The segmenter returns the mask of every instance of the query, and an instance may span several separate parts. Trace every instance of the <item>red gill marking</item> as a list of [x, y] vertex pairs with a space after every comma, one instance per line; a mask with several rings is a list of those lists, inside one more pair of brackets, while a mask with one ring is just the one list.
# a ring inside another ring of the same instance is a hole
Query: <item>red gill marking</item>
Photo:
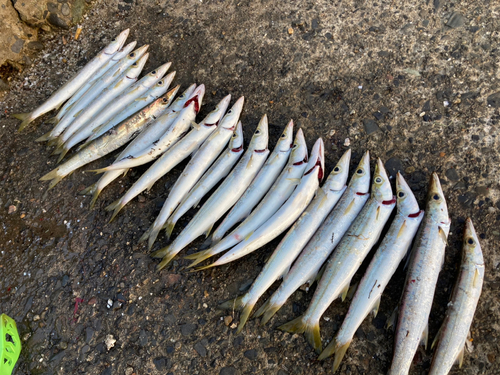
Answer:
[[214, 122], [216, 123], [210, 124], [205, 124], [205, 126], [209, 127], [213, 126], [217, 126], [219, 123], [219, 121]]
[[382, 204], [387, 205], [395, 204], [396, 202], [396, 198], [394, 197], [390, 200], [382, 201]]
[[254, 150], [254, 152], [258, 153], [262, 153], [266, 151], [268, 149], [262, 149], [260, 150]]
[[310, 170], [303, 174], [306, 175], [312, 172], [316, 166], [319, 166], [318, 179], [321, 180], [323, 176], [323, 171], [321, 166], [321, 162], [320, 158], [318, 158], [316, 163]]
[[356, 192], [356, 195], [363, 196], [369, 194], [368, 192], [364, 193], [360, 192]]
[[198, 113], [200, 109], [198, 98], [198, 95], [195, 95], [194, 97], [190, 99], [185, 103], [184, 108], [188, 107], [191, 102], [194, 102], [195, 104], [195, 112]]
[[422, 211], [423, 210], [421, 210], [417, 212], [412, 214], [409, 214], [408, 217], [413, 218], [418, 217]]
[[241, 146], [240, 146], [236, 148], [231, 149], [232, 152], [238, 152], [242, 150], [243, 148], [242, 144]]
[[307, 162], [307, 153], [303, 160], [295, 163], [292, 164], [294, 165], [301, 165]]

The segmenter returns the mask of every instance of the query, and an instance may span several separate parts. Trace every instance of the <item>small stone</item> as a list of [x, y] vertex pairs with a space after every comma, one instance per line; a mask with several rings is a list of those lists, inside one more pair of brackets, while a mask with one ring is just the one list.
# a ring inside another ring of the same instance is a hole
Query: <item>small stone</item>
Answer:
[[61, 12], [64, 16], [68, 16], [70, 13], [70, 8], [68, 4], [66, 3], [64, 3], [61, 7]]
[[33, 318], [34, 323], [35, 322], [40, 320], [40, 316], [39, 315], [35, 315]]
[[487, 96], [487, 105], [495, 108], [500, 108], [500, 91]]
[[87, 327], [85, 331], [85, 342], [89, 344], [92, 339], [94, 334], [94, 329], [91, 327]]
[[163, 371], [165, 371], [168, 363], [166, 358], [159, 357], [152, 360], [157, 370], [163, 373]]
[[114, 339], [113, 335], [109, 334], [106, 337], [104, 342], [108, 350], [108, 351], [112, 348], [113, 348], [116, 342], [116, 339]]
[[184, 336], [188, 336], [192, 334], [197, 328], [197, 326], [196, 324], [192, 324], [189, 323], [181, 325], [181, 334]]
[[112, 309], [115, 311], [121, 309], [121, 308], [123, 304], [121, 302], [117, 301], [116, 300], [113, 304]]
[[466, 20], [462, 14], [458, 12], [453, 12], [446, 24], [448, 26], [452, 28], [456, 28], [464, 26]]
[[140, 195], [139, 194], [138, 200], [140, 203], [144, 203], [146, 200], [146, 198], [144, 196]]
[[0, 91], [9, 91], [10, 87], [9, 84], [2, 79], [0, 77]]
[[135, 370], [131, 367], [128, 367], [125, 371], [125, 375], [133, 375], [134, 371]]
[[451, 169], [446, 170], [445, 175], [446, 176], [448, 180], [453, 181], [457, 181], [459, 180], [459, 176], [457, 172], [454, 168], [449, 168]]
[[112, 306], [113, 308], [113, 301], [110, 299], [108, 299], [107, 303], [107, 307], [109, 310]]
[[405, 169], [405, 173], [410, 174], [414, 172], [415, 170], [416, 169], [412, 166], [409, 167]]
[[198, 354], [202, 357], [206, 357], [207, 353], [207, 350], [204, 345], [200, 342], [199, 342], [194, 345], [194, 348]]
[[245, 357], [251, 360], [255, 360], [257, 358], [258, 354], [257, 350], [255, 349], [252, 349], [245, 351], [244, 354]]
[[233, 320], [232, 316], [225, 316], [224, 319], [224, 324], [227, 326], [229, 326]]
[[20, 216], [21, 220], [22, 219], [27, 215], [24, 213], [22, 213]]
[[288, 34], [291, 35], [295, 32], [294, 31], [292, 27], [291, 27], [289, 28], [288, 29]]
[[349, 147], [351, 143], [349, 138], [346, 138], [344, 142], [344, 146], [347, 147]]
[[11, 214], [17, 211], [17, 207], [13, 205], [10, 205], [8, 209], [8, 214]]
[[225, 367], [220, 370], [219, 375], [236, 375], [238, 374], [237, 370], [233, 367]]
[[363, 121], [364, 129], [368, 136], [380, 130], [379, 126], [378, 126], [374, 120], [370, 119], [364, 119]]
[[385, 166], [387, 172], [392, 178], [396, 177], [397, 172], [402, 171], [403, 167], [402, 163], [400, 159], [396, 157], [393, 157], [386, 161]]
[[92, 297], [88, 302], [88, 305], [95, 305], [97, 303], [97, 299], [96, 297]]

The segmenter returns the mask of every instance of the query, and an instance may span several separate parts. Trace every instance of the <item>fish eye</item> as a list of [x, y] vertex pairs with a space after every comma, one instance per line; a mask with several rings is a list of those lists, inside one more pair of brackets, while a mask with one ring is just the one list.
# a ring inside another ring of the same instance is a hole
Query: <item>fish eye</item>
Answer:
[[286, 138], [286, 134], [284, 132], [281, 136], [281, 138]]
[[134, 56], [135, 58], [135, 53], [133, 52], [129, 54], [129, 57], [133, 58]]
[[363, 174], [363, 170], [361, 169], [359, 169], [355, 172], [359, 175], [362, 175]]
[[117, 41], [116, 40], [116, 38], [114, 38], [110, 41], [113, 42]]
[[256, 130], [255, 135], [259, 135], [261, 133], [260, 130]]
[[167, 103], [168, 101], [168, 99], [167, 98], [163, 98], [163, 103]]
[[399, 199], [400, 198], [404, 198], [406, 194], [404, 192], [400, 191], [398, 194]]
[[341, 168], [337, 166], [336, 166], [333, 171], [337, 173], [340, 172]]
[[156, 83], [159, 85], [163, 85], [163, 80], [162, 82], [161, 80]]
[[294, 144], [292, 148], [293, 149], [295, 149], [299, 146], [296, 144]]
[[137, 62], [135, 62], [131, 65], [133, 66], [137, 66]]
[[235, 138], [237, 137], [237, 134], [235, 132], [232, 137]]
[[155, 70], [151, 72], [152, 75], [156, 74], [156, 70]]
[[382, 183], [382, 178], [380, 177], [376, 177], [375, 180], [376, 183], [378, 184]]
[[435, 194], [433, 197], [434, 200], [439, 200], [439, 195]]
[[470, 237], [467, 241], [467, 242], [469, 245], [473, 245], [474, 244], [474, 240], [471, 238]]
[[229, 109], [228, 114], [232, 113], [232, 110], [230, 110]]

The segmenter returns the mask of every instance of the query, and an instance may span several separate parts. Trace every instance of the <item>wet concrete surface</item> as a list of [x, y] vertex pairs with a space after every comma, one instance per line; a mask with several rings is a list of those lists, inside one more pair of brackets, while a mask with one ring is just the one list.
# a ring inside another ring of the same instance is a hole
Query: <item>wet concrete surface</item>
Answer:
[[[51, 129], [44, 116], [22, 134], [15, 133], [19, 123], [9, 115], [34, 109], [122, 29], [131, 27], [131, 40], [150, 44], [152, 54], [145, 71], [171, 60], [177, 73], [176, 84], [205, 83], [208, 92], [200, 118], [226, 94], [247, 97], [242, 119], [247, 142], [262, 114], [269, 114], [272, 146], [290, 117], [304, 130], [309, 146], [321, 135], [326, 143], [327, 173], [345, 150], [348, 137], [355, 165], [366, 149], [383, 160], [391, 171], [402, 170], [422, 205], [430, 172], [437, 171], [442, 180], [452, 222], [444, 267], [440, 276], [430, 320], [430, 339], [436, 335], [459, 269], [461, 237], [466, 216], [472, 217], [485, 255], [486, 273], [483, 292], [471, 330], [473, 340], [461, 370], [454, 368], [453, 374], [497, 374], [499, 365], [500, 301], [498, 297], [500, 254], [499, 137], [500, 99], [498, 2], [431, 1], [426, 4], [378, 1], [369, 6], [360, 1], [306, 1], [285, 3], [268, 1], [96, 1], [84, 21], [81, 39], [73, 41], [74, 29], [43, 36], [45, 48], [29, 69], [12, 78], [10, 91], [0, 100], [0, 219], [3, 228], [0, 238], [0, 310], [17, 320], [24, 348], [15, 374], [304, 374], [331, 373], [332, 360], [320, 361], [301, 335], [292, 335], [274, 329], [305, 311], [313, 293], [298, 290], [270, 323], [262, 328], [252, 319], [239, 336], [234, 333], [239, 314], [217, 311], [217, 304], [241, 294], [258, 273], [279, 240], [234, 263], [194, 275], [181, 270], [189, 262], [180, 257], [161, 273], [154, 271], [157, 263], [137, 241], [157, 215], [168, 191], [185, 164], [180, 165], [139, 199], [132, 200], [112, 224], [103, 208], [123, 194], [147, 167], [138, 168], [104, 190], [93, 211], [88, 208], [90, 198], [77, 194], [99, 177], [82, 171], [110, 164], [116, 152], [79, 170], [48, 192], [38, 178], [55, 167], [55, 156], [35, 139]], [[393, 332], [383, 329], [401, 294], [405, 271], [399, 269], [386, 290], [376, 319], [368, 318], [358, 331], [339, 371], [343, 374], [382, 374], [388, 371], [392, 355]], [[324, 345], [338, 329], [349, 305], [336, 300], [326, 312], [321, 322]], [[419, 349], [411, 374], [425, 374], [429, 368], [432, 350]], [[175, 235], [193, 215], [193, 209], [175, 228]], [[192, 253], [202, 244], [201, 238], [182, 253]], [[277, 287], [276, 282], [261, 302]], [[166, 243], [161, 236], [156, 247]]]

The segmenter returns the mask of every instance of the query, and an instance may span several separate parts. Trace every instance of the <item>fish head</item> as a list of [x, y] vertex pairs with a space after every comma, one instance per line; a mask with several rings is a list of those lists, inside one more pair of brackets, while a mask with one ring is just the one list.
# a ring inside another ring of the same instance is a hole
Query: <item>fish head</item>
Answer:
[[230, 141], [229, 145], [229, 149], [234, 152], [239, 152], [244, 149], [243, 148], [243, 141], [244, 141], [241, 121], [239, 121], [236, 126]]
[[392, 204], [396, 203], [393, 194], [389, 178], [382, 162], [378, 157], [373, 176], [371, 191], [371, 198], [376, 200], [384, 204]]
[[244, 102], [244, 97], [242, 96], [235, 102], [230, 110], [226, 113], [221, 122], [220, 126], [223, 130], [224, 129], [231, 131], [234, 131], [240, 115], [241, 114]]
[[230, 101], [231, 97], [231, 95], [227, 95], [227, 96], [223, 98], [209, 114], [202, 120], [200, 124], [201, 124], [208, 127], [217, 126], [220, 120], [223, 116], [226, 111]]
[[165, 110], [166, 110], [173, 100], [180, 87], [178, 84], [176, 87], [169, 91], [162, 97], [157, 100], [154, 107], [158, 107], [158, 108], [161, 113]]
[[348, 176], [351, 153], [351, 149], [348, 149], [342, 156], [334, 168], [333, 168], [324, 185], [325, 188], [332, 191], [340, 191], [345, 187]]
[[484, 266], [484, 261], [482, 252], [478, 238], [471, 220], [470, 218], [467, 218], [465, 228], [463, 241], [463, 260], [467, 259], [473, 263], [480, 266]]
[[192, 103], [194, 103], [195, 114], [199, 113], [202, 103], [203, 98], [205, 93], [205, 86], [206, 85], [202, 84], [197, 87], [196, 88], [189, 97], [184, 106], [184, 108], [186, 108]]
[[131, 61], [136, 61], [144, 55], [147, 51], [149, 47], [149, 45], [143, 45], [134, 51], [130, 52], [125, 58]]
[[111, 60], [113, 61], [117, 61], [120, 60], [128, 55], [135, 47], [137, 43], [136, 41], [133, 41], [120, 49], [116, 54], [114, 54]]
[[168, 88], [173, 80], [175, 76], [176, 72], [175, 71], [168, 74], [168, 75], [157, 81], [153, 87], [148, 94], [153, 95], [158, 92], [165, 92]]
[[255, 152], [263, 152], [267, 150], [268, 144], [268, 123], [267, 116], [264, 114], [259, 122], [256, 130], [254, 133], [249, 145], [249, 149]]
[[311, 153], [307, 167], [306, 165], [304, 176], [310, 174], [317, 173], [317, 179], [321, 182], [324, 176], [324, 144], [322, 138], [318, 138], [313, 147]]
[[148, 74], [143, 79], [147, 77], [152, 79], [155, 80], [161, 79], [165, 74], [168, 70], [172, 63], [168, 62], [155, 69]]
[[171, 106], [172, 111], [176, 112], [181, 110], [188, 99], [194, 91], [196, 87], [196, 84], [192, 84], [179, 96], [174, 101]]
[[289, 152], [293, 146], [293, 142], [292, 144], [293, 138], [293, 120], [290, 120], [290, 121], [286, 126], [277, 143], [276, 148], [279, 152]]
[[405, 217], [417, 217], [420, 213], [420, 209], [417, 201], [411, 189], [399, 171], [396, 177], [396, 189], [397, 209], [398, 213], [399, 213]]
[[127, 70], [125, 74], [127, 78], [132, 79], [136, 79], [140, 74], [146, 62], [149, 57], [149, 53], [145, 53], [140, 59], [132, 64]]
[[304, 135], [302, 129], [299, 128], [295, 136], [295, 140], [294, 140], [289, 158], [288, 165], [293, 165], [295, 166], [302, 165], [308, 162], [308, 153], [307, 146]]
[[349, 183], [349, 187], [353, 189], [358, 195], [364, 195], [369, 193], [370, 181], [370, 160], [369, 151], [366, 151], [354, 172]]
[[104, 52], [104, 53], [108, 55], [112, 55], [114, 54], [122, 47], [126, 40], [129, 34], [130, 30], [131, 29], [127, 29], [123, 31], [116, 37], [105, 47]]
[[445, 198], [440, 182], [438, 175], [434, 172], [431, 177], [428, 193], [427, 206], [426, 210], [428, 214], [432, 214], [436, 217], [438, 222], [447, 225], [450, 223], [450, 218], [449, 220], [447, 206]]

